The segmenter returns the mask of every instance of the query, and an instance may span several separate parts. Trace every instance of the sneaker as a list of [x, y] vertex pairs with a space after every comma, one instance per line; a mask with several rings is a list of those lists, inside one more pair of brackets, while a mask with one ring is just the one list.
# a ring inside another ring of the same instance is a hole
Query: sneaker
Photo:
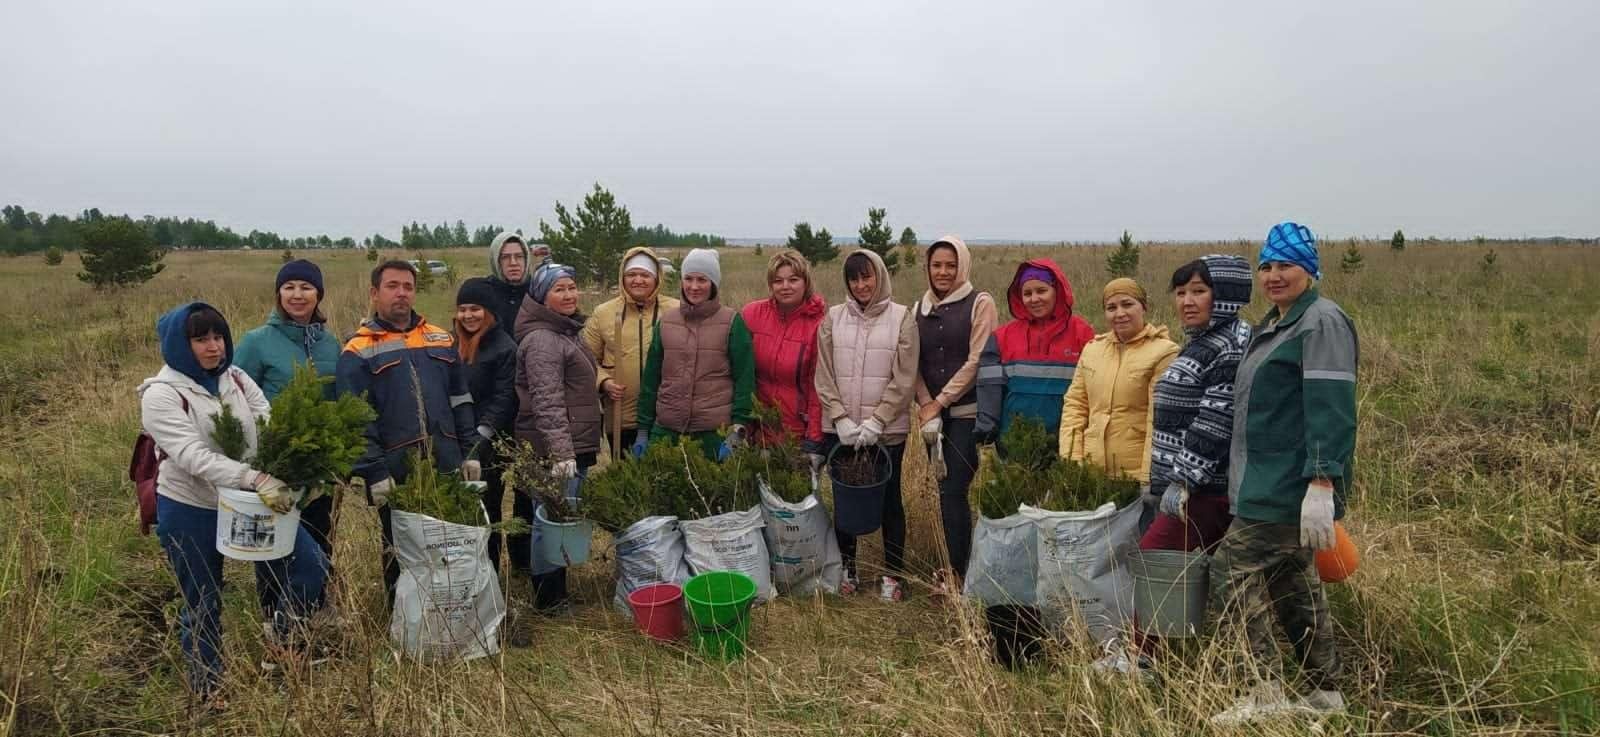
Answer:
[[1301, 710], [1317, 714], [1332, 714], [1345, 712], [1346, 706], [1345, 700], [1341, 692], [1334, 690], [1313, 690], [1309, 695], [1300, 700], [1298, 705]]
[[852, 596], [859, 592], [859, 582], [856, 574], [847, 571], [839, 587], [839, 596]]
[[900, 602], [904, 600], [905, 593], [900, 581], [892, 576], [882, 576], [880, 584], [880, 591], [879, 596], [882, 601], [887, 602]]
[[1208, 721], [1214, 726], [1233, 726], [1245, 724], [1264, 718], [1294, 712], [1298, 706], [1286, 697], [1279, 683], [1270, 681], [1258, 684], [1238, 699], [1227, 709], [1211, 717]]

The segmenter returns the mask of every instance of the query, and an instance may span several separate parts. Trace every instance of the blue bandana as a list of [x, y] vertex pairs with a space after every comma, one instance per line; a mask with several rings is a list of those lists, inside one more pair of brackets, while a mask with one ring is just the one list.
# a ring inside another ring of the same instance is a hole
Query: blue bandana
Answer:
[[1286, 221], [1275, 226], [1270, 230], [1258, 260], [1259, 264], [1282, 262], [1298, 265], [1319, 280], [1322, 277], [1315, 237], [1307, 227], [1290, 221]]

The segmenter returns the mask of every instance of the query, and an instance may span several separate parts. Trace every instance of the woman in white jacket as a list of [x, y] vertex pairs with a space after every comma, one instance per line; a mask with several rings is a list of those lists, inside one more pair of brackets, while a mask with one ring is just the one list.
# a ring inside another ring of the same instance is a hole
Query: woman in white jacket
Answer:
[[[215, 549], [218, 487], [254, 489], [264, 504], [279, 514], [289, 512], [295, 500], [283, 482], [225, 455], [214, 438], [215, 418], [226, 404], [242, 423], [245, 439], [244, 458], [252, 455], [256, 444], [256, 419], [268, 417], [269, 405], [263, 393], [244, 371], [232, 365], [233, 347], [230, 330], [221, 313], [205, 303], [193, 302], [172, 310], [157, 321], [157, 331], [165, 366], [139, 386], [142, 424], [162, 453], [157, 484], [157, 534], [170, 562], [183, 597], [180, 629], [190, 688], [210, 706], [220, 706], [221, 656], [221, 589], [224, 557]], [[298, 531], [281, 600], [286, 611], [274, 613], [274, 633], [285, 645], [292, 624], [321, 599], [327, 560], [307, 530], [302, 526]]]

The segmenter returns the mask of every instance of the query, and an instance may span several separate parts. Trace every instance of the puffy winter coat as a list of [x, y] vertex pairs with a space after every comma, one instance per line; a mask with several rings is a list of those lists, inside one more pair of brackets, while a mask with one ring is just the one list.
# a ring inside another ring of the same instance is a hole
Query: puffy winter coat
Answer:
[[[1064, 395], [1070, 385], [1082, 350], [1095, 337], [1092, 326], [1072, 312], [1074, 302], [1071, 287], [1060, 267], [1051, 258], [1032, 259], [1019, 265], [1008, 292], [1008, 302], [1012, 320], [998, 328], [988, 341], [980, 358], [977, 382], [978, 414], [975, 431], [981, 439], [995, 439], [1009, 428], [1012, 417], [1018, 414], [1042, 421], [1052, 435], [1058, 435]], [[1041, 319], [1031, 318], [1022, 299], [1021, 276], [1029, 267], [1049, 270], [1055, 279], [1057, 293], [1053, 313]]]
[[1167, 338], [1167, 328], [1147, 324], [1132, 340], [1122, 343], [1112, 331], [1099, 335], [1085, 347], [1064, 400], [1059, 436], [1060, 450], [1063, 457], [1098, 465], [1110, 473], [1147, 482], [1149, 477], [1152, 396], [1157, 379], [1178, 353], [1178, 346]]
[[138, 387], [141, 405], [141, 425], [166, 456], [160, 463], [157, 494], [194, 507], [216, 508], [218, 486], [245, 488], [252, 469], [244, 463], [226, 457], [213, 439], [214, 427], [213, 416], [220, 414], [225, 403], [241, 421], [246, 441], [245, 458], [253, 454], [257, 443], [256, 418], [268, 418], [271, 408], [264, 394], [246, 372], [229, 364], [233, 352], [231, 336], [223, 336], [228, 347], [222, 366], [210, 372], [201, 369], [193, 354], [184, 328], [190, 313], [207, 305], [196, 302], [178, 307], [158, 320], [158, 335], [165, 365]]
[[[822, 437], [821, 409], [815, 385], [818, 328], [828, 309], [821, 295], [814, 293], [788, 314], [782, 312], [773, 298], [750, 302], [741, 311], [742, 320], [750, 332], [755, 356], [756, 399], [779, 410], [783, 432], [809, 444], [820, 444]], [[771, 428], [761, 428], [760, 443], [769, 444], [780, 440], [779, 434]]]
[[[659, 294], [659, 277], [657, 283], [658, 291], [654, 292], [642, 303], [637, 303], [623, 291], [619, 273], [618, 296], [599, 305], [585, 323], [581, 334], [582, 340], [599, 362], [598, 382], [602, 383], [609, 378], [625, 386], [621, 407], [623, 426], [630, 429], [637, 426], [637, 408], [645, 362], [650, 350], [654, 328], [663, 314], [679, 307], [679, 300]], [[622, 265], [636, 255], [645, 254], [653, 260], [657, 258], [654, 251], [645, 247], [635, 247], [624, 253]], [[607, 401], [604, 427], [611, 428], [611, 412], [615, 411]]]
[[579, 454], [598, 452], [601, 441], [601, 415], [596, 385], [597, 361], [578, 337], [583, 325], [582, 316], [562, 316], [528, 296], [522, 304], [514, 329], [519, 337], [516, 382], [518, 409], [515, 422], [515, 437], [531, 443], [539, 454], [557, 461], [574, 459]]
[[[516, 341], [502, 331], [491, 327], [487, 333], [481, 336], [474, 360], [466, 366], [469, 388], [472, 395], [477, 427], [487, 427], [492, 438], [497, 434], [510, 431], [518, 410], [518, 399], [515, 386], [518, 361], [518, 347]], [[457, 325], [457, 337], [461, 331]]]
[[[310, 363], [320, 376], [331, 379], [335, 377], [342, 344], [324, 323], [318, 322], [302, 325], [284, 317], [278, 310], [274, 310], [263, 325], [249, 331], [239, 340], [233, 364], [246, 371], [270, 401], [287, 385], [298, 365]], [[335, 382], [331, 380], [324, 385], [325, 396], [332, 400], [337, 394]]]
[[422, 448], [424, 439], [431, 439], [434, 466], [445, 473], [458, 469], [463, 461], [463, 441], [469, 442], [475, 430], [475, 412], [466, 373], [450, 333], [413, 313], [406, 327], [391, 325], [376, 318], [366, 320], [346, 344], [338, 365], [338, 390], [364, 396], [378, 414], [367, 429], [367, 451], [356, 463], [353, 471], [371, 485], [386, 479], [405, 481], [409, 453]]
[[916, 374], [919, 335], [911, 308], [892, 302], [892, 286], [889, 273], [878, 254], [862, 249], [877, 275], [877, 290], [865, 307], [848, 296], [844, 304], [831, 306], [817, 333], [818, 358], [815, 385], [821, 408], [823, 431], [835, 435], [834, 424], [846, 417], [859, 424], [874, 416], [884, 428], [881, 442], [889, 446], [903, 442], [910, 429], [910, 417]]

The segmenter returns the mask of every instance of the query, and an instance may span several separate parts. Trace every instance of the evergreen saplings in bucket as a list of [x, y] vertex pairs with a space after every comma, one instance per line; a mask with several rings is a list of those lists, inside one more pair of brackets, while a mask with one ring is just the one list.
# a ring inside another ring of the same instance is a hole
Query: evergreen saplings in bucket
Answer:
[[693, 639], [698, 650], [707, 658], [722, 660], [732, 660], [743, 656], [748, 641], [750, 626], [750, 610], [757, 593], [756, 582], [745, 574], [733, 571], [712, 571], [692, 577], [683, 587], [693, 625]]
[[880, 445], [858, 450], [837, 444], [830, 452], [828, 458], [828, 472], [832, 487], [836, 528], [851, 535], [868, 535], [881, 528], [886, 486], [892, 474], [892, 461], [887, 450]]

